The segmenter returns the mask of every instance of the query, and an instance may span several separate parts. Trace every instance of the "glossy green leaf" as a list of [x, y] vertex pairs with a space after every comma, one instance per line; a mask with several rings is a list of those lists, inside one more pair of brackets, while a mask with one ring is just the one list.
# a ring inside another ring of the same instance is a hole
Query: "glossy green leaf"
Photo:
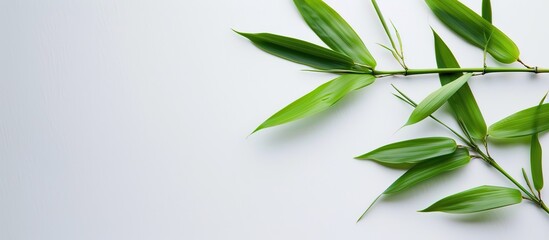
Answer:
[[[487, 126], [473, 94], [468, 84], [466, 82], [448, 101], [449, 104], [460, 122], [465, 126], [465, 130], [475, 139], [484, 139], [487, 133]], [[439, 68], [460, 68], [460, 66], [450, 49], [433, 29], [436, 60]], [[446, 85], [464, 75], [460, 73], [451, 73], [449, 74], [439, 74], [440, 81], [442, 85]]]
[[490, 23], [492, 23], [492, 12], [491, 1], [489, 0], [483, 0], [482, 3], [482, 17], [487, 21]]
[[271, 54], [287, 60], [319, 69], [352, 69], [354, 64], [352, 59], [345, 55], [323, 47], [297, 39], [287, 37], [268, 33], [256, 33], [258, 34], [236, 32], [239, 34], [247, 38], [255, 44], [259, 48]]
[[362, 88], [369, 85], [375, 81], [375, 76], [364, 74], [347, 74], [325, 83], [306, 95], [293, 102], [269, 118], [258, 127], [254, 132], [258, 131], [262, 129], [286, 123], [316, 114], [329, 108], [352, 91]]
[[549, 103], [546, 103], [539, 106], [535, 106], [518, 112], [507, 117], [491, 125], [488, 129], [488, 136], [495, 138], [512, 138], [528, 136], [545, 131], [549, 129]]
[[520, 53], [518, 48], [514, 42], [505, 34], [486, 20], [457, 0], [426, 0], [426, 2], [437, 17], [448, 27], [465, 40], [483, 50], [485, 50], [497, 60], [503, 63], [512, 63], [518, 60]]
[[[531, 162], [531, 169], [533, 184], [536, 190], [539, 191], [543, 188], [544, 182], [543, 178], [542, 157], [542, 147], [539, 140], [537, 133], [532, 135], [531, 140], [530, 158]], [[541, 106], [547, 97], [546, 93], [540, 102], [536, 110], [536, 115], [538, 115]], [[538, 122], [534, 122], [534, 128], [537, 128], [539, 124]]]
[[420, 212], [434, 212], [459, 213], [459, 214], [480, 212], [503, 207], [520, 203], [522, 200], [522, 196], [520, 191], [516, 189], [496, 186], [482, 186], [475, 188], [458, 193], [444, 198]]
[[450, 154], [454, 152], [457, 147], [456, 142], [452, 139], [444, 137], [432, 137], [428, 138], [423, 138], [408, 140], [390, 144], [379, 148], [355, 158], [357, 159], [366, 160], [371, 160], [382, 164], [386, 164], [390, 166], [398, 166], [404, 164], [416, 164], [432, 158]]
[[331, 48], [336, 51], [347, 55], [352, 58], [355, 62], [365, 65], [371, 68], [376, 67], [376, 62], [358, 35], [344, 19], [333, 9], [323, 1], [319, 0], [294, 0], [294, 2], [304, 19], [309, 26], [317, 35], [325, 43]]
[[531, 170], [533, 182], [535, 189], [539, 191], [543, 188], [544, 180], [543, 182], [542, 161], [542, 149], [541, 145], [539, 141], [538, 134], [533, 134], [531, 138], [530, 161], [531, 159]]
[[443, 86], [437, 90], [427, 96], [424, 100], [419, 103], [410, 116], [406, 124], [407, 125], [414, 124], [424, 119], [430, 115], [438, 109], [450, 98], [472, 77], [472, 73], [467, 73], [455, 80]]
[[466, 165], [470, 160], [469, 152], [465, 149], [459, 147], [454, 153], [434, 158], [418, 164], [410, 169], [385, 190], [384, 194], [393, 194], [413, 186], [419, 183], [449, 171], [457, 169]]

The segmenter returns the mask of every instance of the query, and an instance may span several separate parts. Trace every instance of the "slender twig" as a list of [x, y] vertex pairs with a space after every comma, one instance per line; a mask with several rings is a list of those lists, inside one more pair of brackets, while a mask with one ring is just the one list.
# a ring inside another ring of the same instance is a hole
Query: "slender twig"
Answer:
[[319, 72], [335, 73], [342, 74], [346, 73], [357, 74], [369, 74], [374, 75], [377, 77], [381, 76], [410, 75], [440, 74], [441, 73], [477, 73], [481, 74], [496, 73], [521, 72], [532, 73], [549, 73], [549, 68], [541, 68], [537, 67], [525, 68], [501, 68], [491, 67], [483, 68], [485, 67], [477, 68], [440, 68], [418, 69], [392, 70], [376, 70], [372, 69], [368, 66], [360, 64], [354, 64], [359, 67], [364, 68], [363, 70], [336, 69], [320, 70], [309, 69], [304, 71]]
[[375, 70], [369, 74], [378, 75], [413, 75], [428, 74], [451, 73], [465, 73], [469, 72], [474, 73], [493, 73], [516, 72], [544, 73], [549, 73], [549, 69], [545, 68], [504, 68], [488, 67], [486, 68], [483, 67], [479, 68], [443, 68], [419, 69], [397, 70]]
[[525, 67], [529, 69], [533, 69], [534, 68], [526, 64], [522, 61], [519, 59], [516, 61], [518, 62], [524, 66]]

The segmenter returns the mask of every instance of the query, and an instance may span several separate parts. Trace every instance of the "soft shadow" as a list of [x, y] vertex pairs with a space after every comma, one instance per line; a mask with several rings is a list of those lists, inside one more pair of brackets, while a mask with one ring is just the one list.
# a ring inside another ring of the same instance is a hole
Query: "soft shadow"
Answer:
[[450, 215], [451, 219], [458, 222], [468, 224], [475, 224], [487, 222], [493, 224], [499, 221], [500, 222], [511, 217], [510, 211], [506, 211], [503, 209], [496, 209], [490, 211], [468, 214]]
[[501, 148], [512, 146], [510, 145], [517, 146], [529, 146], [530, 144], [530, 137], [520, 137], [520, 138], [500, 139], [489, 138], [489, 141], [491, 145], [498, 147], [503, 147]]

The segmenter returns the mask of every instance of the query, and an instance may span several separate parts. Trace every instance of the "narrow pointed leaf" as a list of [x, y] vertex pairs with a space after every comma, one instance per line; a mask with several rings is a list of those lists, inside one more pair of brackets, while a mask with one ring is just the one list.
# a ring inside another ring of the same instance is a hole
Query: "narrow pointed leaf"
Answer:
[[321, 0], [294, 0], [294, 2], [304, 19], [309, 26], [317, 35], [325, 43], [331, 48], [336, 51], [345, 54], [350, 57], [356, 62], [373, 68], [376, 66], [376, 62], [358, 35], [344, 19], [333, 9]]
[[459, 147], [454, 153], [434, 158], [418, 164], [410, 169], [385, 190], [384, 194], [393, 194], [411, 187], [419, 183], [449, 171], [457, 169], [466, 165], [470, 160], [469, 152], [465, 149]]
[[364, 74], [346, 74], [348, 75], [343, 75], [320, 86], [311, 92], [293, 102], [269, 118], [258, 127], [254, 132], [258, 131], [262, 129], [286, 123], [306, 117], [310, 116], [323, 111], [329, 108], [352, 91], [362, 88], [369, 85], [375, 81], [375, 76]]
[[237, 33], [247, 38], [255, 44], [259, 48], [271, 54], [287, 60], [319, 69], [352, 69], [354, 64], [352, 59], [345, 55], [323, 47], [297, 39], [287, 37], [268, 33], [259, 33], [255, 34], [249, 33]]
[[[538, 192], [543, 188], [544, 182], [543, 178], [542, 159], [542, 147], [539, 140], [537, 133], [532, 135], [531, 142], [530, 156], [531, 164], [531, 170], [533, 182], [535, 188]], [[546, 93], [540, 102], [536, 110], [536, 115], [538, 115], [541, 106], [547, 97]], [[539, 124], [538, 122], [534, 122], [534, 128], [537, 128]]]
[[482, 17], [487, 21], [490, 23], [492, 23], [492, 12], [491, 1], [489, 0], [483, 0], [482, 3]]
[[457, 0], [426, 0], [426, 2], [437, 17], [448, 27], [465, 40], [470, 43], [483, 50], [485, 49], [489, 54], [497, 60], [503, 63], [512, 63], [518, 60], [520, 53], [518, 48], [512, 40], [500, 30], [466, 6]]
[[424, 119], [430, 115], [438, 109], [451, 97], [472, 77], [472, 73], [467, 73], [455, 80], [443, 86], [434, 92], [430, 94], [422, 101], [418, 105], [414, 110], [408, 120], [406, 125], [414, 124]]
[[355, 158], [357, 159], [366, 160], [371, 160], [383, 164], [400, 166], [402, 164], [414, 164], [422, 162], [429, 159], [453, 153], [457, 147], [456, 142], [452, 139], [444, 137], [432, 137], [428, 138], [423, 138], [408, 140], [390, 144], [379, 148]]
[[372, 4], [373, 5], [377, 15], [388, 38], [389, 38], [391, 45], [395, 51], [397, 50], [396, 45], [394, 41], [391, 33], [389, 29], [382, 13], [378, 5], [376, 0], [371, 0]]
[[536, 190], [540, 191], [543, 187], [544, 183], [543, 179], [542, 164], [542, 148], [538, 138], [538, 134], [533, 134], [531, 140], [530, 158], [531, 162], [531, 168], [533, 183]]
[[533, 190], [531, 182], [530, 182], [526, 172], [523, 167], [522, 170], [522, 174], [525, 181], [528, 187], [532, 193], [535, 191]]
[[404, 57], [403, 46], [402, 39], [398, 30], [392, 21], [391, 20], [391, 24], [394, 30], [397, 37], [398, 42], [399, 42], [400, 55], [403, 59]]
[[491, 125], [488, 129], [488, 136], [495, 138], [512, 138], [528, 136], [545, 131], [549, 129], [549, 103], [546, 103], [539, 106], [535, 106], [518, 112], [507, 117]]
[[[487, 126], [473, 94], [467, 82], [448, 100], [448, 102], [459, 121], [463, 123], [467, 132], [475, 139], [483, 139], [487, 133]], [[450, 49], [433, 29], [435, 48], [436, 60], [439, 68], [459, 68], [460, 66]], [[442, 85], [446, 85], [464, 75], [460, 73], [450, 74], [439, 74], [440, 81]]]
[[522, 200], [522, 196], [519, 190], [511, 188], [494, 186], [482, 186], [475, 188], [458, 193], [444, 198], [420, 212], [441, 212], [463, 214], [468, 213], [472, 213], [490, 210], [516, 204], [520, 203]]

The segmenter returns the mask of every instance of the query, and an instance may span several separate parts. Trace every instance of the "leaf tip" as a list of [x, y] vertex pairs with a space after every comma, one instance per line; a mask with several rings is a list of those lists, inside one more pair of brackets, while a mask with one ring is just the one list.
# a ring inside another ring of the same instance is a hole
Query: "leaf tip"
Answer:
[[263, 124], [259, 126], [248, 135], [249, 136], [250, 136], [261, 130], [265, 128], [263, 125]]
[[235, 33], [239, 34], [240, 35], [244, 34], [243, 33], [233, 28], [230, 29]]
[[249, 38], [249, 36], [253, 35], [252, 34], [243, 32], [241, 32], [237, 30], [231, 28], [231, 30], [235, 33], [244, 37]]
[[413, 125], [413, 124], [417, 123], [417, 122], [410, 118], [409, 118], [406, 123], [397, 130], [398, 131], [407, 126]]
[[357, 223], [363, 219], [366, 215], [367, 213], [378, 200], [382, 197], [384, 193], [381, 194], [374, 199], [374, 200], [363, 213], [357, 220], [356, 223]]
[[549, 91], [547, 91], [541, 100], [539, 104], [540, 105], [541, 105], [545, 102], [545, 98], [546, 100], [548, 93], [549, 95]]
[[416, 212], [424, 213], [429, 212], [433, 212], [428, 208], [424, 208], [426, 209], [419, 210]]

